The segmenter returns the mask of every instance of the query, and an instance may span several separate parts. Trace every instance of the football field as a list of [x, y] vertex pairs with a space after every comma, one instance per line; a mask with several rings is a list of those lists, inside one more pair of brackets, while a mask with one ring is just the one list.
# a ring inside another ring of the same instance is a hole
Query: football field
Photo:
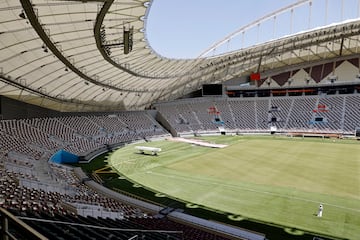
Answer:
[[[182, 142], [175, 142], [166, 140], [128, 145], [112, 153], [109, 159], [109, 164], [121, 175], [136, 183], [152, 190], [192, 204], [188, 206], [199, 205], [229, 213], [229, 218], [236, 220], [247, 219], [254, 219], [287, 227], [300, 229], [348, 239], [358, 239], [360, 232], [360, 141], [349, 140], [314, 139], [265, 136], [218, 136], [203, 138], [206, 142], [229, 145], [224, 148], [210, 148]], [[139, 153], [134, 146], [143, 146], [154, 147], [163, 149], [158, 156]], [[315, 217], [320, 203], [324, 205], [323, 218]]]

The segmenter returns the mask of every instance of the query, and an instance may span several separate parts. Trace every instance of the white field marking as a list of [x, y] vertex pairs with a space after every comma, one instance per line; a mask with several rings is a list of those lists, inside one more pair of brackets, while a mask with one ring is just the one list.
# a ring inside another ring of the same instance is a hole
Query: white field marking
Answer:
[[220, 183], [210, 182], [207, 180], [195, 179], [181, 176], [177, 176], [172, 174], [171, 175], [160, 173], [156, 173], [154, 172], [151, 174], [156, 175], [172, 178], [184, 180], [190, 182], [198, 183], [201, 182], [218, 186], [220, 185], [225, 187], [232, 188], [236, 188], [238, 189], [256, 193], [269, 195], [276, 196], [284, 198], [292, 199], [300, 201], [315, 203], [323, 202], [321, 203], [324, 205], [330, 206], [334, 207], [353, 211], [360, 212], [360, 209], [356, 209], [328, 203], [320, 201], [317, 201], [309, 199], [291, 196], [283, 195], [271, 192], [265, 191], [261, 191], [243, 187], [240, 187], [232, 184], [228, 184]]
[[201, 146], [215, 148], [224, 148], [228, 146], [228, 145], [223, 144], [219, 144], [211, 143], [201, 140], [197, 139], [190, 139], [178, 137], [175, 137], [171, 138], [167, 138], [166, 140], [170, 141], [181, 142], [189, 143]]

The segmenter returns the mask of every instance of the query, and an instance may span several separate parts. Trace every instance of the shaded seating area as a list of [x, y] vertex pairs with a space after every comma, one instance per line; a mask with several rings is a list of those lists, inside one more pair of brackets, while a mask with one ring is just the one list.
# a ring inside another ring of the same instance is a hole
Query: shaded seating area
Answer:
[[[358, 119], [360, 119], [360, 108], [358, 104], [360, 97], [360, 93], [346, 94], [340, 94], [328, 95], [323, 93], [318, 95], [286, 96], [257, 97], [235, 98], [215, 98], [185, 99], [154, 105], [160, 114], [176, 133], [177, 135], [203, 133], [214, 131], [218, 131], [218, 125], [214, 123], [213, 116], [207, 113], [207, 109], [211, 106], [216, 106], [224, 123], [225, 131], [232, 132], [270, 132], [270, 127], [274, 126], [279, 130], [284, 132], [291, 131], [297, 131], [350, 134], [354, 134], [355, 129], [360, 126]], [[318, 110], [319, 106], [326, 107], [326, 110]], [[323, 121], [314, 121], [320, 119]]]
[[[178, 240], [182, 239], [182, 231], [171, 231], [168, 233], [162, 230], [147, 230], [141, 225], [128, 219], [118, 220], [120, 219], [112, 220], [114, 219], [85, 217], [70, 215], [60, 215], [58, 214], [50, 216], [44, 213], [42, 214], [34, 214], [30, 213], [25, 216], [19, 217], [32, 227], [50, 239], [92, 239], [97, 240], [101, 239], [106, 240], [110, 239], [119, 240], [127, 240], [138, 235], [138, 239], [161, 240]], [[16, 215], [17, 214], [14, 210], [12, 214]]]
[[[183, 239], [183, 231], [188, 231], [187, 236], [197, 235], [196, 239], [217, 239], [213, 233], [205, 233], [201, 230], [181, 224], [176, 226], [169, 219], [163, 219], [163, 228], [151, 228], [159, 223], [151, 214], [129, 204], [101, 195], [81, 182], [75, 174], [72, 168], [54, 163], [47, 162], [50, 156], [59, 149], [64, 149], [76, 154], [84, 154], [105, 144], [118, 143], [159, 136], [170, 135], [150, 116], [144, 112], [127, 113], [102, 116], [87, 116], [13, 120], [0, 121], [1, 126], [0, 135], [1, 139], [0, 152], [1, 163], [0, 172], [0, 207], [5, 208], [50, 239], [129, 239], [136, 236], [140, 239]], [[119, 213], [122, 219], [115, 219], [77, 215], [70, 206], [80, 206], [81, 204], [110, 213]], [[138, 221], [140, 219], [144, 220], [141, 225]], [[46, 219], [50, 222], [40, 222]], [[23, 130], [26, 134], [20, 135]], [[33, 218], [28, 221], [24, 218]], [[78, 224], [88, 225], [82, 227]], [[55, 221], [64, 222], [60, 224]]]

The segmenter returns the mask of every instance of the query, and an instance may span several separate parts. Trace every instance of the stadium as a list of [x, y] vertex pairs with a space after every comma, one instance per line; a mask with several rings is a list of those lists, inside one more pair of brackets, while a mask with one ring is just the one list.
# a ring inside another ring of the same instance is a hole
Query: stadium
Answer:
[[147, 239], [156, 240], [295, 239], [323, 240], [332, 239], [359, 239], [360, 233], [360, 141], [360, 0], [298, 0], [269, 13], [239, 28], [212, 45], [195, 58], [171, 58], [163, 56], [153, 49], [148, 38], [147, 26], [155, 0], [2, 0], [0, 6], [0, 192], [1, 239]]

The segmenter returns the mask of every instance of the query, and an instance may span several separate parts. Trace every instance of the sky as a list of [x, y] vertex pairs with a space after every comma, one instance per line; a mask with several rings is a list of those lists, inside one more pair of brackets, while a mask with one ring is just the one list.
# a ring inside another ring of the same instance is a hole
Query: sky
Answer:
[[[248, 24], [262, 17], [279, 9], [297, 2], [297, 0], [153, 0], [146, 21], [146, 34], [148, 41], [153, 49], [159, 54], [165, 57], [172, 58], [193, 58], [197, 57], [205, 50], [228, 35]], [[249, 46], [287, 35], [321, 26], [343, 21], [349, 18], [358, 18], [359, 12], [359, 0], [314, 0], [310, 9], [308, 3], [294, 10], [292, 14], [288, 10], [287, 12], [277, 16], [275, 24], [273, 18], [247, 31], [243, 34], [238, 35], [228, 42], [227, 42], [210, 54], [215, 55], [226, 52]]]

